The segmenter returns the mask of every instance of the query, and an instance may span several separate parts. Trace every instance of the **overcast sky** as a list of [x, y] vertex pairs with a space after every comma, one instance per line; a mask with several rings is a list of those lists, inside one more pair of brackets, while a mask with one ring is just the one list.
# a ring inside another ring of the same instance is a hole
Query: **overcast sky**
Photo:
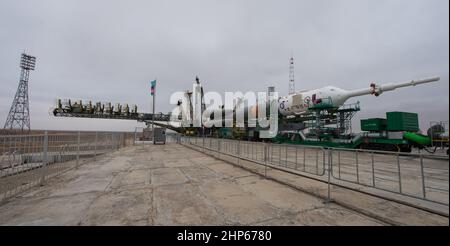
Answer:
[[399, 82], [436, 75], [442, 77], [439, 82], [422, 86], [406, 88], [386, 93], [377, 98], [369, 95], [348, 101], [360, 100], [362, 109], [355, 117], [354, 129], [359, 130], [359, 119], [370, 117], [385, 117], [385, 111], [406, 111], [419, 113], [421, 128], [426, 130], [430, 121], [449, 120], [449, 0], [367, 0], [221, 1], [149, 1], [42, 0], [38, 1], [0, 0], [0, 128], [4, 125], [19, 79], [19, 57], [23, 50], [37, 57], [36, 71], [31, 72], [29, 90], [32, 129], [103, 130], [130, 130], [143, 125], [132, 121], [124, 121], [60, 118], [51, 117], [48, 112], [57, 98], [90, 99], [94, 101], [111, 101], [138, 105], [140, 111], [151, 112], [149, 81], [157, 77], [157, 111], [170, 112], [169, 96], [174, 92], [191, 88], [197, 74], [207, 91], [265, 91], [267, 86], [275, 85], [280, 94], [288, 94], [289, 56], [294, 55], [296, 89], [311, 89], [332, 85], [346, 89], [364, 88], [374, 81], [378, 83]]

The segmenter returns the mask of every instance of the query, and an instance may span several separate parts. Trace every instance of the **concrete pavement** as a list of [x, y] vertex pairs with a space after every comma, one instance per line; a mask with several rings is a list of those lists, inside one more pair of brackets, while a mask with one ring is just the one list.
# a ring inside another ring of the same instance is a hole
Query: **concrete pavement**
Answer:
[[[91, 160], [77, 169], [73, 169], [48, 181], [45, 186], [32, 188], [12, 198], [0, 205], [0, 225], [387, 225], [385, 220], [371, 217], [347, 207], [335, 204], [324, 204], [321, 198], [279, 183], [196, 151], [177, 144], [128, 147], [100, 157], [95, 161]], [[448, 218], [432, 215], [429, 220], [415, 219], [413, 214], [409, 214], [411, 224], [448, 224]]]

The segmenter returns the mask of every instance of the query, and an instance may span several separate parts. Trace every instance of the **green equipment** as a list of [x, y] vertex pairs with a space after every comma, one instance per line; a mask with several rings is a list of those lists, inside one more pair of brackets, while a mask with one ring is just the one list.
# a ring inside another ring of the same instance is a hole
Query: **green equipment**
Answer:
[[427, 146], [431, 145], [431, 140], [429, 136], [424, 135], [411, 132], [404, 132], [403, 136], [404, 138], [405, 139], [411, 142], [419, 144], [423, 146]]

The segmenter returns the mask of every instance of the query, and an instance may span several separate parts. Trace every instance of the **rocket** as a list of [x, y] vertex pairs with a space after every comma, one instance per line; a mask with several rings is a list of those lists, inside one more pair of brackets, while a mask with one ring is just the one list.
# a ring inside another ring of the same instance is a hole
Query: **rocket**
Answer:
[[319, 104], [326, 104], [332, 107], [340, 108], [348, 99], [359, 96], [368, 95], [380, 96], [382, 93], [395, 90], [395, 89], [439, 81], [440, 77], [432, 77], [423, 79], [413, 80], [401, 83], [390, 83], [378, 85], [372, 82], [368, 88], [353, 90], [346, 90], [332, 86], [327, 86], [322, 88], [298, 92], [287, 96], [281, 97], [278, 101], [278, 110], [280, 114], [284, 116], [295, 115], [300, 115], [308, 112], [309, 107]]
[[[375, 83], [371, 83], [369, 87], [355, 90], [346, 90], [333, 86], [328, 86], [317, 89], [300, 91], [290, 95], [280, 97], [277, 99], [278, 109], [278, 114], [285, 117], [290, 116], [300, 115], [308, 113], [309, 109], [315, 105], [324, 104], [330, 107], [339, 108], [350, 98], [368, 95], [380, 96], [384, 92], [392, 91], [399, 88], [414, 86], [439, 81], [440, 77], [432, 77], [430, 78], [420, 79], [399, 83], [389, 83], [379, 85]], [[219, 119], [215, 119], [212, 117], [205, 118], [203, 122], [217, 123], [224, 126], [231, 124], [236, 117], [236, 112], [241, 111], [245, 112], [246, 120], [251, 114], [252, 118], [257, 118], [258, 107], [266, 107], [266, 115], [268, 112], [268, 101], [262, 104], [259, 102], [255, 105], [247, 105], [240, 99], [233, 109], [226, 109], [222, 107], [221, 111], [224, 116]], [[201, 114], [211, 115], [212, 109], [208, 108], [200, 107], [203, 95], [203, 88], [199, 89], [194, 87], [193, 92], [186, 92], [180, 100], [178, 104], [179, 110], [189, 121], [194, 119], [193, 115], [194, 111]], [[200, 86], [198, 79], [196, 85]]]

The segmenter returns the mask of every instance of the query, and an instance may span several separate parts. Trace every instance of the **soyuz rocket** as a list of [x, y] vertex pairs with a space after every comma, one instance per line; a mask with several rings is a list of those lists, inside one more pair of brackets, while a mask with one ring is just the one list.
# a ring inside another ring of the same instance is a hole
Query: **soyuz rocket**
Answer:
[[[317, 89], [300, 91], [290, 95], [280, 97], [276, 99], [278, 106], [278, 114], [284, 117], [306, 114], [311, 106], [323, 103], [336, 108], [343, 106], [346, 101], [351, 98], [367, 95], [379, 96], [385, 92], [392, 91], [399, 88], [414, 86], [433, 82], [440, 81], [440, 77], [429, 77], [431, 78], [420, 79], [399, 83], [390, 83], [378, 85], [373, 83], [367, 88], [352, 90], [346, 90], [332, 86], [328, 86]], [[235, 105], [235, 109], [222, 109], [222, 114], [226, 116], [221, 119], [214, 119], [214, 116], [204, 119], [203, 122], [216, 123], [226, 126], [231, 124], [226, 121], [233, 121], [238, 110], [244, 110], [247, 119], [249, 112], [253, 117], [257, 117], [258, 107], [268, 106], [268, 104], [264, 105], [259, 103], [255, 105], [248, 105], [242, 102]], [[187, 93], [184, 98], [180, 99], [179, 104], [182, 114], [192, 115], [193, 108], [198, 107], [203, 96], [203, 89], [200, 85], [199, 89], [195, 90], [191, 93]], [[202, 106], [201, 111], [203, 115], [213, 115], [212, 109]], [[191, 104], [187, 94], [192, 95], [192, 102]], [[269, 112], [266, 109], [266, 114]], [[197, 78], [197, 85], [199, 83]]]

